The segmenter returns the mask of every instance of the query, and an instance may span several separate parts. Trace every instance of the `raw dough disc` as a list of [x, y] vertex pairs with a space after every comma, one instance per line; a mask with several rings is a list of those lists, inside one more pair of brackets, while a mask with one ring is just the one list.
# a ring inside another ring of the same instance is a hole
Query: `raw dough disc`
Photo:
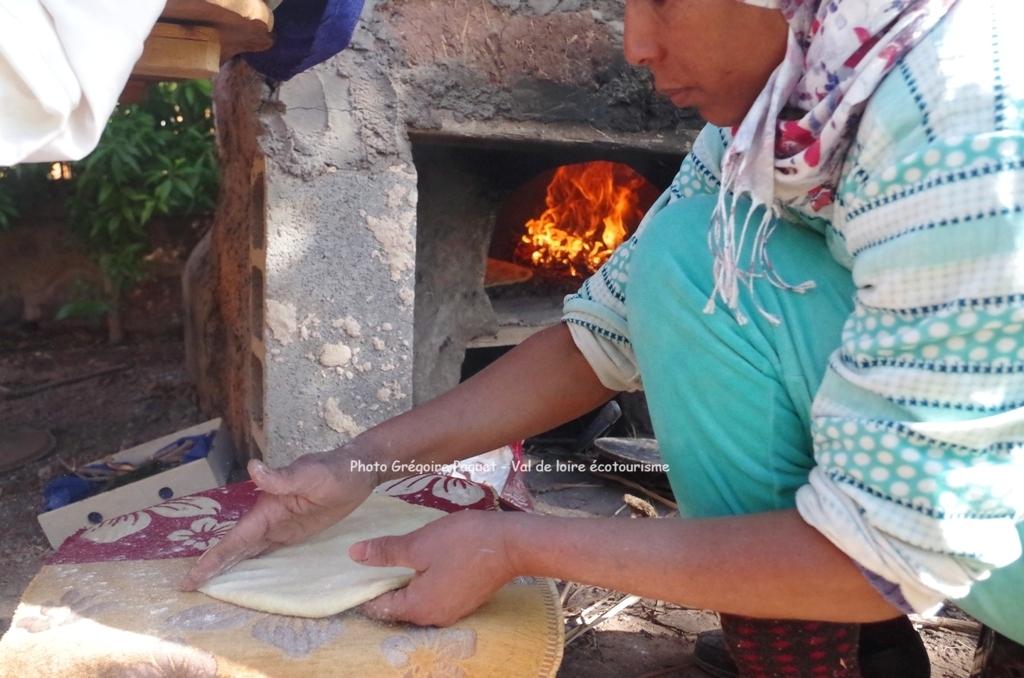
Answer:
[[372, 494], [364, 503], [343, 520], [305, 542], [280, 549], [256, 558], [241, 562], [229, 571], [214, 578], [198, 589], [210, 596], [237, 605], [267, 612], [300, 617], [326, 617], [359, 605], [388, 591], [402, 587], [412, 578], [414, 570], [402, 567], [372, 567], [356, 563], [348, 555], [348, 548], [356, 542], [382, 536], [407, 534], [445, 515], [443, 511], [415, 505], [384, 495]]

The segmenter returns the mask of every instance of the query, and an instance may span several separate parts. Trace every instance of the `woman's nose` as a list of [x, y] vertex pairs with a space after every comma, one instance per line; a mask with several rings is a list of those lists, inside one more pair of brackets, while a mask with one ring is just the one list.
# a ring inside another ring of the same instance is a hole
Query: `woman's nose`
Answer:
[[628, 0], [626, 4], [623, 45], [625, 58], [632, 65], [650, 67], [660, 59], [662, 51], [657, 40], [656, 22], [652, 12], [643, 6], [646, 3], [641, 0]]

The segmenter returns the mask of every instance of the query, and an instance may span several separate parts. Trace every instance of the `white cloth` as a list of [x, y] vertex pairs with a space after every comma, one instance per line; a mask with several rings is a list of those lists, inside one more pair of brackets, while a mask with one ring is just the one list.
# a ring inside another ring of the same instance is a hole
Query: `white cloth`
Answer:
[[141, 56], [144, 42], [163, 9], [166, 0], [0, 0], [0, 166], [10, 166], [18, 163], [80, 159], [95, 147], [137, 60]]

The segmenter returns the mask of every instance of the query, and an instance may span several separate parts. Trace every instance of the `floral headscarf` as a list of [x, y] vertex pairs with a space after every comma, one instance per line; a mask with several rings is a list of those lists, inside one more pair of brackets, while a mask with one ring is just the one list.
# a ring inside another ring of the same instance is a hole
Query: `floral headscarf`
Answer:
[[[745, 4], [781, 10], [789, 25], [787, 53], [739, 126], [732, 131], [732, 139], [722, 161], [722, 186], [708, 239], [715, 259], [715, 287], [705, 312], [713, 312], [716, 296], [724, 301], [742, 325], [747, 320], [738, 309], [739, 284], [750, 287], [755, 278], [764, 277], [778, 287], [801, 292], [813, 286], [811, 281], [792, 286], [774, 273], [764, 248], [781, 207], [830, 218], [833, 197], [843, 160], [853, 139], [867, 101], [895, 64], [935, 26], [957, 0], [739, 0]], [[756, 207], [767, 207], [757, 228], [750, 263], [741, 269], [738, 257]], [[745, 194], [752, 198], [752, 207], [737, 239], [735, 216], [737, 199]], [[771, 322], [778, 320], [761, 310]]]

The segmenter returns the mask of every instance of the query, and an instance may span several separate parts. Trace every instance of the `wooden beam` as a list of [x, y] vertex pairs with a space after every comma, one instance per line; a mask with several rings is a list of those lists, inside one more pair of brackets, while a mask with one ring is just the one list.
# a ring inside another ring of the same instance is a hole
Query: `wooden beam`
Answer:
[[162, 17], [193, 23], [209, 23], [214, 25], [225, 22], [254, 21], [262, 23], [265, 31], [272, 27], [273, 16], [265, 0], [167, 0]]
[[164, 12], [146, 41], [143, 54], [133, 70], [128, 89], [121, 99], [126, 103], [136, 98], [146, 82], [166, 80], [204, 79], [213, 77], [218, 72], [220, 64], [241, 52], [268, 50], [273, 44], [273, 16], [264, 0], [167, 0]]
[[218, 74], [221, 58], [221, 47], [220, 36], [217, 30], [210, 27], [188, 26], [159, 22], [146, 40], [143, 54], [133, 69], [131, 77], [150, 81], [200, 79], [206, 79]]
[[261, 51], [271, 48], [273, 41], [273, 15], [264, 0], [168, 0], [160, 20], [189, 25], [205, 26], [217, 29], [221, 37], [221, 62], [225, 61], [240, 52]]

